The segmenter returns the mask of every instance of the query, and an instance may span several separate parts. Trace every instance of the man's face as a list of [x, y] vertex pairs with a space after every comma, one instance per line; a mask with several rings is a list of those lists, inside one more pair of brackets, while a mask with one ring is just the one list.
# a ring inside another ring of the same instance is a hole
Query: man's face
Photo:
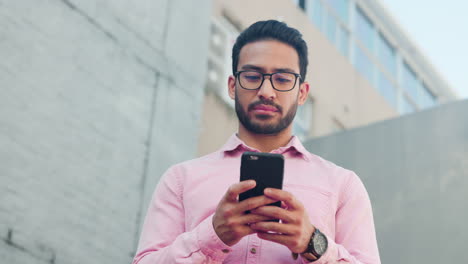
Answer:
[[[235, 106], [237, 115], [242, 126], [249, 131], [258, 134], [276, 134], [290, 127], [296, 113], [297, 106], [303, 104], [306, 100], [309, 88], [307, 83], [300, 84], [299, 78], [297, 81], [294, 88], [290, 91], [283, 92], [273, 89], [269, 76], [265, 76], [265, 80], [259, 90], [244, 90], [234, 76], [230, 76], [228, 85], [230, 97], [235, 100]], [[246, 44], [241, 50], [239, 56], [238, 71], [251, 70], [263, 73], [288, 72], [299, 73], [299, 59], [296, 50], [292, 47], [284, 43], [273, 40], [264, 40]]]

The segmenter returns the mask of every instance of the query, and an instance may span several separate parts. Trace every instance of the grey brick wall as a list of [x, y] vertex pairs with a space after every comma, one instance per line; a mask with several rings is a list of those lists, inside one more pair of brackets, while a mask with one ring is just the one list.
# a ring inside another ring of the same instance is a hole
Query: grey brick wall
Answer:
[[428, 110], [325, 137], [308, 141], [305, 146], [311, 151], [344, 167], [354, 170], [362, 179], [368, 190], [373, 206], [374, 216], [382, 263], [468, 263], [468, 257], [465, 252], [468, 235], [465, 231], [468, 211], [468, 124], [466, 117], [468, 110], [468, 100], [451, 103]]
[[154, 0], [122, 1], [98, 0], [0, 0], [0, 263], [129, 263], [132, 259], [139, 234], [139, 228], [152, 192], [161, 174], [170, 164], [195, 156], [203, 92], [209, 34], [210, 1]]

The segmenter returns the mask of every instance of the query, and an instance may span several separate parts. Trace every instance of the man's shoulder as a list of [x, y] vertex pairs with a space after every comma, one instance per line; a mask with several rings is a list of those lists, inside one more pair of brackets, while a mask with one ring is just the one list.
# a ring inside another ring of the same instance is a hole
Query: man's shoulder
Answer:
[[216, 151], [211, 153], [198, 157], [179, 162], [171, 166], [172, 169], [192, 168], [196, 167], [205, 166], [208, 164], [215, 162], [221, 159], [223, 155], [221, 151]]
[[349, 180], [350, 176], [352, 178], [357, 177], [356, 173], [353, 171], [349, 169], [343, 167], [339, 165], [316, 154], [315, 154], [308, 152], [309, 158], [312, 164], [313, 164], [324, 171], [328, 176], [337, 180]]

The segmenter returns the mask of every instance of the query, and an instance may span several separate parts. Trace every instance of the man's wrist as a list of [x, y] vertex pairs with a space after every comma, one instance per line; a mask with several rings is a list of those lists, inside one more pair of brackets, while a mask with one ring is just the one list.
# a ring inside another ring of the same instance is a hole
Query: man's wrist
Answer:
[[310, 262], [312, 262], [318, 260], [326, 251], [328, 247], [328, 242], [327, 237], [316, 228], [314, 228], [314, 230], [312, 234], [306, 250], [302, 253], [301, 252], [301, 257]]
[[300, 254], [302, 258], [304, 258], [306, 261], [311, 262], [318, 260], [319, 259], [312, 254], [313, 253], [305, 252], [307, 253], [302, 253]]

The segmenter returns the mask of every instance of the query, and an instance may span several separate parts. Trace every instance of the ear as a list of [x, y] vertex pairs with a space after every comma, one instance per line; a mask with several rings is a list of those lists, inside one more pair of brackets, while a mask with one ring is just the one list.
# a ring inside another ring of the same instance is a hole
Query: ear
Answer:
[[299, 105], [303, 105], [306, 101], [307, 100], [310, 88], [310, 86], [308, 82], [304, 82], [299, 86], [298, 103]]
[[228, 91], [230, 98], [234, 100], [235, 98], [235, 92], [236, 78], [232, 75], [230, 75], [228, 79]]

